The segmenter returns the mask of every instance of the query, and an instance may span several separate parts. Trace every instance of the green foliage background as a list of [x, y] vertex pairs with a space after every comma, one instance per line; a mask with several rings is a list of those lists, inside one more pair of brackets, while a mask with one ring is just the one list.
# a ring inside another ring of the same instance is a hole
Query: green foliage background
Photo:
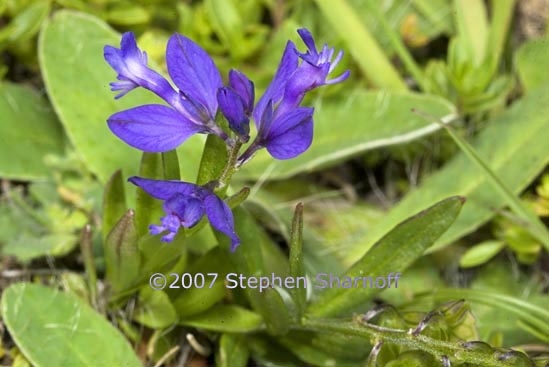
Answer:
[[[457, 366], [545, 366], [549, 364], [549, 237], [547, 229], [549, 207], [549, 94], [547, 21], [549, 10], [547, 1], [483, 0], [390, 1], [364, 0], [205, 0], [201, 1], [143, 0], [6, 0], [0, 3], [0, 293], [0, 364], [16, 366], [176, 366], [196, 364], [226, 366], [446, 366], [446, 358]], [[227, 243], [203, 221], [168, 245], [147, 234], [147, 226], [161, 216], [161, 204], [130, 187], [125, 179], [138, 173], [147, 177], [206, 182], [213, 179], [226, 153], [204, 136], [195, 136], [175, 151], [164, 154], [144, 154], [123, 144], [109, 132], [105, 121], [112, 113], [141, 104], [158, 102], [157, 98], [139, 89], [116, 101], [107, 84], [117, 77], [103, 59], [103, 45], [119, 45], [121, 31], [134, 31], [151, 64], [165, 75], [164, 47], [171, 33], [180, 31], [210, 52], [223, 76], [235, 66], [256, 82], [257, 96], [268, 86], [288, 38], [303, 48], [295, 29], [310, 28], [316, 40], [345, 50], [345, 57], [335, 74], [349, 68], [352, 76], [344, 83], [315, 92], [307, 102], [315, 107], [315, 134], [312, 148], [294, 160], [276, 162], [264, 151], [234, 175], [228, 193], [242, 245], [233, 256], [226, 252]], [[212, 288], [150, 290], [149, 275], [157, 273], [270, 274], [313, 277], [320, 272], [358, 276], [403, 272], [398, 289], [333, 289], [322, 292], [240, 289], [229, 291], [220, 280]], [[538, 6], [537, 18], [527, 16]]]

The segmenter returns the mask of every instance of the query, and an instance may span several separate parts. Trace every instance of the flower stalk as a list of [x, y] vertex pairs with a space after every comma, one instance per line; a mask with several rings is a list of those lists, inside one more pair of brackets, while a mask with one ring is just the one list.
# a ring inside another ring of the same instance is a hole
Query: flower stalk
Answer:
[[215, 191], [218, 193], [224, 193], [233, 175], [238, 169], [238, 155], [242, 144], [238, 139], [228, 150], [228, 156], [227, 163], [217, 182]]

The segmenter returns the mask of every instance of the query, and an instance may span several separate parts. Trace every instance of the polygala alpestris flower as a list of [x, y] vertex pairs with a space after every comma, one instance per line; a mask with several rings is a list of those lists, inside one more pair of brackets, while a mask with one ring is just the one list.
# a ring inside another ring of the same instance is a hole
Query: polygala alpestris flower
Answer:
[[129, 145], [147, 152], [164, 152], [174, 149], [195, 133], [217, 134], [224, 139], [229, 138], [215, 122], [218, 107], [217, 90], [222, 87], [222, 79], [211, 57], [199, 46], [189, 39], [179, 34], [174, 34], [169, 40], [166, 53], [168, 72], [178, 90], [174, 89], [166, 79], [148, 67], [146, 53], [138, 48], [133, 33], [129, 32], [122, 36], [120, 49], [110, 46], [105, 46], [104, 53], [105, 59], [118, 74], [118, 82], [111, 83], [112, 91], [121, 91], [117, 99], [137, 87], [143, 87], [155, 93], [170, 105], [151, 104], [140, 106], [116, 113], [108, 119], [108, 126], [114, 134]]
[[245, 162], [258, 149], [265, 147], [274, 158], [281, 159], [288, 159], [293, 158], [307, 150], [312, 143], [313, 131], [313, 108], [299, 107], [306, 93], [320, 86], [338, 83], [348, 78], [349, 70], [334, 79], [327, 78], [333, 72], [343, 56], [343, 51], [340, 51], [334, 59], [334, 49], [324, 45], [320, 52], [317, 49], [311, 33], [305, 29], [300, 29], [298, 32], [308, 49], [306, 53], [300, 53], [292, 41], [288, 41], [278, 68], [272, 81], [266, 91], [256, 104], [253, 115], [258, 134], [255, 140], [241, 158], [241, 163]]
[[160, 219], [161, 224], [149, 226], [150, 233], [154, 235], [167, 232], [161, 239], [164, 242], [172, 242], [180, 227], [189, 228], [198, 223], [205, 214], [213, 228], [228, 236], [231, 241], [231, 250], [234, 251], [240, 243], [240, 239], [235, 232], [233, 215], [227, 204], [215, 194], [203, 187], [190, 183], [179, 181], [156, 180], [137, 177], [132, 177], [128, 180], [155, 198], [164, 201], [163, 206], [165, 216]]

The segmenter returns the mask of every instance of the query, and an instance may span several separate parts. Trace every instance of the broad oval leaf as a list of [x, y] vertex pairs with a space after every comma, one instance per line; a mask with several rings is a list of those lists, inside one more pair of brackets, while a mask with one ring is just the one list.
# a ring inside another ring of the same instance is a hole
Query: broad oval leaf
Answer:
[[429, 134], [440, 129], [437, 124], [427, 122], [422, 118], [410, 112], [413, 107], [437, 116], [454, 116], [456, 110], [448, 101], [436, 96], [408, 93], [392, 93], [384, 91], [364, 91], [356, 90], [346, 95], [345, 101], [316, 102], [314, 117], [314, 136], [312, 145], [305, 153], [291, 160], [275, 160], [265, 150], [261, 150], [235, 177], [246, 179], [258, 179], [268, 172], [267, 179], [281, 179], [300, 173], [307, 172], [333, 165], [363, 152], [381, 147], [405, 143]]
[[117, 366], [134, 367], [142, 366], [127, 340], [106, 320], [81, 300], [57, 290], [40, 285], [27, 283], [17, 283], [6, 289], [2, 297], [2, 311], [3, 319], [12, 337], [27, 359], [36, 367], [86, 367], [90, 366], [105, 367]]
[[[116, 80], [116, 74], [103, 59], [103, 46], [108, 45], [119, 46], [121, 37], [104, 22], [90, 15], [71, 11], [59, 11], [45, 25], [40, 34], [38, 51], [41, 70], [50, 99], [70, 139], [91, 171], [105, 183], [116, 170], [122, 169], [126, 177], [137, 173], [141, 152], [128, 146], [113, 135], [108, 128], [106, 120], [113, 113], [143, 104], [158, 103], [159, 99], [149, 92], [139, 89], [134, 90], [119, 100], [114, 100], [114, 93], [109, 90], [108, 83]], [[204, 138], [195, 136], [188, 140], [178, 150], [185, 161], [181, 163], [183, 179], [195, 179]]]
[[0, 115], [2, 119], [0, 126], [0, 177], [12, 179], [31, 180], [46, 177], [49, 173], [49, 168], [44, 164], [43, 159], [47, 154], [62, 154], [64, 145], [62, 129], [50, 107], [42, 96], [30, 88], [20, 85], [3, 82], [0, 86]]

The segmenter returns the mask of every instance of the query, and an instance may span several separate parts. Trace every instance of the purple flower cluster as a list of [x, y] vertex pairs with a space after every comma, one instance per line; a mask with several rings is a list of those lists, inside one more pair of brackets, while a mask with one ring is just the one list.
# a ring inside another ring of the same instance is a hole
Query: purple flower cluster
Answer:
[[[125, 33], [122, 37], [120, 49], [105, 45], [104, 53], [105, 59], [116, 72], [118, 81], [111, 83], [111, 90], [119, 92], [118, 99], [137, 87], [148, 89], [164, 100], [166, 104], [150, 104], [136, 107], [113, 114], [107, 122], [110, 129], [116, 136], [131, 146], [146, 152], [165, 152], [176, 148], [195, 133], [214, 134], [225, 140], [229, 147], [234, 147], [237, 141], [242, 145], [250, 140], [250, 119], [253, 118], [257, 132], [256, 137], [238, 159], [237, 166], [245, 163], [258, 149], [265, 148], [275, 159], [288, 159], [296, 157], [308, 149], [312, 142], [313, 134], [313, 108], [300, 106], [305, 94], [319, 86], [341, 82], [349, 76], [349, 70], [334, 79], [327, 79], [344, 55], [341, 50], [334, 59], [334, 50], [326, 45], [318, 52], [313, 37], [307, 29], [297, 31], [307, 47], [306, 53], [300, 53], [293, 42], [288, 41], [277, 71], [270, 85], [254, 106], [255, 98], [254, 83], [243, 73], [234, 69], [229, 72], [228, 84], [224, 85], [219, 71], [206, 51], [187, 37], [175, 33], [168, 41], [166, 53], [167, 71], [176, 89], [161, 75], [147, 66], [147, 54], [139, 49], [133, 33]], [[180, 227], [191, 227], [206, 215], [214, 228], [227, 235], [231, 239], [233, 251], [240, 242], [234, 231], [233, 216], [226, 203], [207, 188], [184, 182], [154, 180], [133, 177], [129, 180], [157, 199], [164, 201], [165, 217], [161, 218], [161, 225], [150, 225], [151, 234], [169, 233], [161, 238], [167, 242], [172, 241]], [[221, 115], [227, 120], [230, 131], [224, 131], [216, 121]]]

